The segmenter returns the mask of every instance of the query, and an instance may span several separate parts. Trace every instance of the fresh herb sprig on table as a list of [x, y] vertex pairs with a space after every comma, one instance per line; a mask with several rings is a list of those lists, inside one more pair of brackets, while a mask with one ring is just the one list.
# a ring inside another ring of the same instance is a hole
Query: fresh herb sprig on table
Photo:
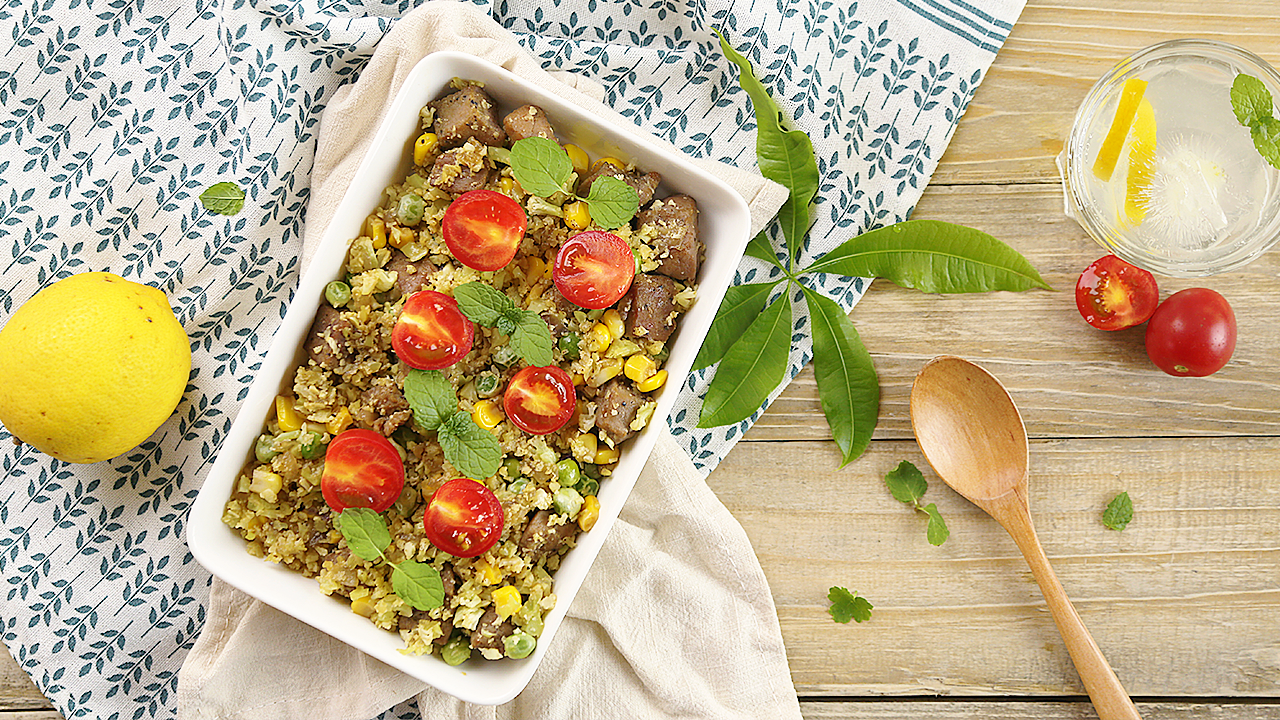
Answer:
[[885, 483], [895, 499], [928, 516], [928, 522], [926, 531], [928, 542], [935, 546], [941, 546], [949, 537], [949, 530], [939, 511], [934, 503], [922, 504], [921, 499], [927, 491], [928, 484], [920, 470], [913, 463], [903, 460], [896, 468], [885, 475]]
[[409, 372], [404, 381], [404, 395], [413, 413], [414, 423], [425, 432], [435, 431], [446, 460], [468, 478], [481, 481], [497, 473], [503, 457], [500, 444], [493, 434], [478, 426], [470, 414], [458, 409], [457, 396], [451, 384], [439, 371], [414, 369]]
[[534, 136], [519, 140], [511, 145], [509, 160], [515, 179], [526, 192], [541, 198], [548, 198], [558, 191], [586, 202], [593, 222], [607, 229], [619, 228], [631, 221], [639, 209], [639, 199], [637, 191], [625, 182], [617, 178], [605, 175], [593, 181], [586, 198], [578, 197], [569, 186], [573, 173], [572, 163], [566, 150], [556, 142], [546, 138]]
[[730, 287], [694, 364], [696, 370], [720, 363], [705, 396], [697, 427], [706, 428], [741, 422], [757, 410], [784, 378], [791, 347], [793, 287], [799, 287], [812, 315], [813, 361], [821, 405], [845, 465], [860, 456], [868, 445], [878, 417], [880, 390], [872, 360], [847, 314], [837, 303], [803, 284], [800, 277], [817, 272], [856, 277], [882, 277], [904, 287], [939, 293], [1051, 288], [1019, 253], [991, 236], [971, 228], [932, 220], [909, 220], [858, 235], [804, 267], [797, 268], [800, 251], [810, 223], [810, 204], [819, 184], [819, 171], [808, 135], [782, 126], [780, 109], [754, 74], [749, 62], [719, 34], [721, 50], [739, 69], [739, 82], [752, 101], [757, 123], [757, 156], [762, 174], [791, 191], [778, 216], [787, 251], [780, 259], [763, 232], [749, 243], [746, 253], [773, 265], [783, 273], [779, 279]]
[[830, 605], [828, 612], [836, 622], [846, 624], [851, 620], [861, 623], [870, 620], [873, 606], [869, 601], [855, 592], [843, 587], [835, 586], [830, 588], [828, 598]]
[[1235, 76], [1230, 93], [1233, 110], [1239, 123], [1250, 130], [1251, 137], [1257, 151], [1273, 167], [1280, 168], [1280, 119], [1273, 117], [1273, 98], [1266, 86], [1256, 77], [1242, 73]]
[[1122, 492], [1111, 500], [1103, 512], [1102, 521], [1107, 528], [1118, 531], [1124, 530], [1133, 519], [1134, 510], [1131, 498], [1127, 492]]
[[391, 545], [391, 537], [385, 521], [378, 513], [369, 508], [347, 508], [337, 516], [337, 525], [352, 552], [366, 561], [382, 560], [392, 567], [391, 581], [393, 590], [403, 600], [418, 610], [430, 610], [443, 605], [444, 595], [442, 579], [438, 570], [431, 566], [409, 558], [395, 564], [386, 557], [385, 552]]

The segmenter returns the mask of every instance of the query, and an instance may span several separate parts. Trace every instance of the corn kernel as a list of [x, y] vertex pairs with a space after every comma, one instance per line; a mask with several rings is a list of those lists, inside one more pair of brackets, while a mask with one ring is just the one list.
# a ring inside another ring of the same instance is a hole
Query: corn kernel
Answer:
[[625, 324], [620, 314], [616, 309], [611, 308], [606, 310], [602, 317], [602, 321], [608, 330], [613, 340], [621, 338], [625, 333]]
[[513, 177], [505, 176], [499, 180], [499, 190], [504, 194], [512, 197], [515, 193], [516, 183]]
[[490, 430], [498, 426], [503, 420], [503, 415], [495, 401], [488, 399], [478, 401], [473, 408], [472, 415], [473, 419], [478, 426], [487, 430]]
[[506, 585], [494, 591], [492, 595], [494, 606], [500, 620], [505, 620], [520, 610], [522, 603], [520, 592], [514, 586]]
[[657, 369], [655, 361], [648, 356], [642, 353], [637, 353], [626, 359], [624, 366], [624, 372], [627, 377], [637, 383], [644, 381], [655, 374]]
[[351, 602], [351, 608], [353, 612], [366, 618], [372, 618], [375, 613], [375, 608], [373, 602], [367, 597], [354, 598]]
[[623, 360], [619, 358], [614, 358], [601, 361], [596, 367], [596, 370], [591, 379], [591, 383], [594, 387], [598, 387], [604, 384], [621, 373], [623, 368]]
[[580, 373], [574, 373], [571, 377], [573, 384], [577, 387], [582, 386], [585, 382], [585, 377]]
[[538, 279], [546, 272], [547, 264], [540, 258], [534, 257], [529, 260], [525, 274], [527, 280], [534, 281]]
[[648, 379], [638, 382], [636, 386], [637, 390], [645, 393], [654, 391], [663, 386], [668, 378], [668, 372], [664, 369], [658, 371], [651, 375]]
[[617, 461], [619, 454], [618, 448], [605, 446], [599, 448], [596, 453], [594, 460], [595, 464], [600, 465], [607, 465]]
[[387, 243], [396, 248], [402, 248], [416, 241], [416, 232], [411, 228], [396, 226], [391, 229], [390, 235], [387, 240]]
[[619, 159], [614, 157], [603, 157], [593, 166], [598, 170], [603, 164], [607, 163], [619, 169], [625, 169], [626, 163]]
[[292, 398], [284, 395], [280, 395], [275, 398], [275, 404], [276, 416], [278, 427], [281, 432], [289, 432], [302, 429], [303, 421], [294, 407]]
[[426, 165], [428, 161], [431, 157], [438, 145], [438, 136], [434, 133], [428, 132], [421, 135], [416, 141], [414, 147], [414, 162], [418, 165]]
[[587, 349], [594, 352], [601, 353], [607, 350], [613, 339], [613, 336], [605, 324], [601, 322], [597, 322], [591, 327], [586, 336], [585, 341]]
[[582, 433], [571, 438], [569, 442], [571, 453], [574, 458], [582, 462], [593, 462], [598, 446], [598, 440], [597, 436], [591, 433]]
[[337, 435], [350, 426], [353, 420], [352, 416], [346, 406], [341, 406], [338, 411], [330, 420], [325, 423], [325, 429], [332, 435]]
[[584, 532], [592, 529], [598, 520], [599, 516], [600, 504], [597, 497], [593, 495], [589, 495], [584, 498], [583, 506], [577, 518], [577, 522], [579, 526]]
[[581, 148], [573, 144], [567, 144], [563, 146], [567, 153], [572, 164], [573, 170], [581, 177], [585, 176], [590, 166], [590, 161], [586, 152]]
[[385, 232], [382, 234], [371, 238], [372, 242], [372, 246], [375, 250], [384, 248], [388, 242], [387, 234]]
[[591, 217], [589, 209], [586, 203], [582, 201], [575, 201], [564, 206], [564, 218], [567, 226], [574, 230], [585, 230], [591, 225]]
[[371, 214], [366, 219], [362, 234], [370, 238], [376, 247], [382, 247], [378, 244], [380, 239], [383, 247], [386, 242], [386, 226], [382, 218], [375, 214]]
[[248, 487], [249, 491], [257, 494], [267, 501], [273, 503], [277, 500], [277, 496], [283, 485], [283, 478], [278, 474], [267, 470], [265, 466], [259, 466], [253, 470], [252, 477]]
[[484, 560], [480, 560], [476, 564], [477, 575], [484, 585], [493, 585], [499, 582], [502, 578], [502, 574], [500, 570]]

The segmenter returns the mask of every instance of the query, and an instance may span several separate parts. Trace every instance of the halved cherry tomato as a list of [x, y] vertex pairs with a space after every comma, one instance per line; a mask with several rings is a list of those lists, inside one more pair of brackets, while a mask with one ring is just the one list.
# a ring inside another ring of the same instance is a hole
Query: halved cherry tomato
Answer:
[[430, 542], [440, 550], [458, 557], [473, 557], [483, 553], [494, 545], [502, 534], [504, 522], [504, 511], [495, 494], [482, 483], [466, 478], [456, 478], [441, 485], [432, 496], [424, 512], [423, 519], [424, 530]]
[[442, 232], [446, 245], [454, 256], [467, 267], [482, 271], [497, 270], [507, 265], [514, 257], [520, 245], [527, 227], [527, 218], [520, 204], [506, 195], [488, 190], [480, 189], [465, 193], [452, 202], [445, 212], [442, 222]]
[[327, 504], [336, 512], [352, 507], [372, 508], [376, 513], [386, 510], [399, 498], [405, 482], [405, 469], [395, 446], [382, 435], [368, 429], [351, 429], [338, 434], [330, 443], [325, 454], [321, 484], [322, 494]]
[[1159, 294], [1155, 278], [1152, 274], [1113, 255], [1107, 255], [1092, 263], [1080, 276], [1076, 285], [1076, 304], [1083, 318], [1093, 327], [1110, 331], [1131, 327], [1147, 321], [1155, 311], [1159, 301]]
[[556, 366], [542, 367], [524, 367], [510, 380], [503, 396], [503, 405], [507, 416], [518, 428], [533, 434], [542, 435], [557, 431], [568, 422], [575, 408], [576, 394], [572, 379], [565, 371]]
[[571, 237], [559, 249], [553, 267], [553, 281], [563, 296], [580, 307], [598, 309], [609, 307], [622, 298], [630, 288], [635, 272], [635, 258], [629, 245], [616, 235], [602, 231], [587, 231]]
[[1203, 377], [1215, 373], [1229, 361], [1235, 349], [1237, 338], [1237, 325], [1233, 310], [1227, 300], [1214, 290], [1203, 288], [1191, 288], [1176, 292], [1159, 305], [1146, 329], [1145, 346], [1150, 359], [1164, 372], [1177, 376]]
[[455, 364], [470, 352], [474, 338], [473, 323], [463, 314], [454, 298], [436, 291], [425, 290], [414, 294], [407, 299], [392, 331], [391, 342], [396, 355], [407, 364], [417, 369], [442, 369]]

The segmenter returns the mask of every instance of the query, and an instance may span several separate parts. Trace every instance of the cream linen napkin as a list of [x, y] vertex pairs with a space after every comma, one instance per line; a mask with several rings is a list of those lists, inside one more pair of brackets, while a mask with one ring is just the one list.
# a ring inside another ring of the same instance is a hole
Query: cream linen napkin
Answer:
[[[689, 459], [669, 436], [662, 436], [540, 667], [526, 690], [512, 702], [495, 708], [469, 705], [436, 690], [214, 579], [204, 629], [179, 673], [178, 717], [184, 720], [274, 719], [355, 720], [372, 717], [416, 695], [421, 716], [433, 718], [800, 718], [773, 602], [763, 573], [742, 528], [707, 486]], [[357, 83], [339, 89], [326, 109], [316, 152], [303, 255], [304, 267], [395, 92], [419, 58], [435, 50], [458, 49], [480, 56], [573, 100], [611, 122], [630, 124], [599, 101], [600, 87], [569, 73], [550, 74], [517, 46], [516, 39], [472, 5], [433, 1], [400, 20], [385, 37]], [[785, 189], [756, 175], [717, 163], [705, 163], [749, 200], [756, 234], [785, 200]]]

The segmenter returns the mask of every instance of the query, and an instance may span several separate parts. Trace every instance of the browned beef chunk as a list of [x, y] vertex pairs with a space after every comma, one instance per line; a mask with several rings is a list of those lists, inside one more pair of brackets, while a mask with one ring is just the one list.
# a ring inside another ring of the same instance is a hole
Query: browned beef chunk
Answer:
[[602, 389], [597, 399], [596, 425], [603, 430], [616, 445], [622, 442], [635, 433], [629, 428], [645, 398], [635, 391], [628, 382], [621, 379], [610, 380]]
[[482, 166], [478, 171], [458, 159], [457, 151], [448, 151], [437, 157], [428, 178], [428, 183], [444, 191], [457, 195], [481, 188], [489, 181], [492, 171], [488, 166]]
[[550, 525], [551, 512], [547, 510], [539, 510], [532, 516], [519, 541], [519, 547], [528, 552], [537, 561], [557, 553], [565, 541], [577, 535], [579, 527], [575, 522], [569, 521], [559, 525]]
[[661, 176], [655, 172], [643, 173], [638, 170], [625, 170], [617, 167], [610, 163], [600, 162], [597, 167], [580, 180], [578, 187], [578, 195], [586, 197], [593, 182], [601, 176], [610, 176], [622, 180], [635, 189], [639, 197], [639, 204], [642, 208], [651, 201], [655, 191], [661, 180]]
[[503, 651], [504, 646], [503, 640], [514, 632], [515, 627], [510, 620], [499, 620], [495, 607], [490, 607], [481, 617], [471, 636], [471, 647], [475, 649], [492, 649]]
[[502, 145], [506, 139], [506, 135], [498, 121], [496, 106], [490, 97], [479, 87], [470, 85], [430, 104], [435, 110], [434, 130], [441, 148], [447, 149], [457, 147], [473, 138], [486, 145], [497, 146]]
[[503, 120], [503, 127], [511, 143], [530, 137], [540, 137], [552, 140], [557, 139], [554, 131], [546, 115], [542, 109], [533, 105], [525, 105], [508, 114]]
[[627, 334], [634, 338], [645, 340], [666, 341], [675, 328], [674, 315], [676, 309], [674, 298], [677, 292], [677, 283], [672, 279], [662, 275], [640, 274], [635, 276], [631, 288], [618, 305], [619, 312], [623, 316]]
[[426, 258], [416, 261], [410, 261], [399, 249], [392, 249], [390, 258], [385, 267], [387, 270], [397, 272], [396, 284], [402, 297], [407, 297], [419, 291], [426, 282], [428, 277], [438, 269]]
[[690, 196], [678, 195], [663, 199], [637, 215], [640, 226], [651, 225], [657, 230], [656, 244], [661, 262], [658, 272], [678, 280], [691, 281], [696, 278], [702, 246], [698, 238], [698, 209], [695, 201]]
[[398, 428], [412, 418], [412, 412], [401, 391], [393, 379], [385, 377], [374, 379], [371, 386], [360, 395], [361, 405], [357, 418], [362, 424], [385, 436], [389, 436]]
[[351, 359], [352, 353], [348, 338], [355, 330], [354, 325], [338, 310], [325, 303], [321, 303], [307, 338], [306, 349], [309, 359], [325, 369], [336, 370], [341, 363]]

